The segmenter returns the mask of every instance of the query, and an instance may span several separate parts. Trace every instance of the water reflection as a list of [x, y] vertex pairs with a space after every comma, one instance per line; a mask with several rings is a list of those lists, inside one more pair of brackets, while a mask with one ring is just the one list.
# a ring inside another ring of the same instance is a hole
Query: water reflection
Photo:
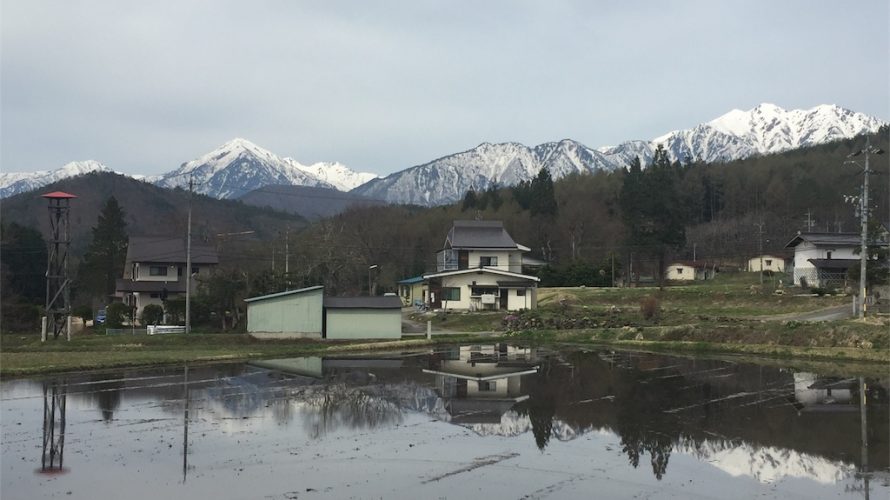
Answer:
[[66, 424], [67, 392], [67, 383], [63, 380], [43, 382], [43, 427], [41, 465], [40, 472], [50, 474], [66, 472], [63, 466]]
[[[424, 353], [395, 353], [367, 358], [345, 357], [309, 357], [216, 366], [203, 366], [78, 376], [41, 383], [44, 405], [43, 470], [62, 469], [67, 401], [101, 414], [101, 425], [119, 440], [136, 440], [130, 446], [137, 453], [150, 453], [153, 461], [181, 460], [182, 484], [207, 472], [210, 457], [233, 455], [223, 463], [239, 462], [246, 456], [263, 456], [280, 443], [292, 446], [292, 456], [316, 442], [334, 443], [345, 437], [357, 443], [348, 452], [361, 454], [366, 435], [423, 424], [430, 435], [442, 434], [441, 425], [479, 436], [496, 436], [540, 451], [541, 460], [561, 460], [555, 454], [564, 444], [588, 441], [593, 436], [614, 436], [615, 445], [588, 450], [595, 463], [619, 457], [625, 469], [642, 471], [658, 484], [686, 469], [675, 464], [692, 459], [731, 477], [750, 478], [760, 484], [773, 485], [789, 478], [826, 486], [840, 485], [843, 491], [868, 498], [876, 485], [888, 487], [888, 379], [873, 379], [804, 372], [722, 360], [690, 358], [598, 350], [554, 351], [502, 344], [445, 347]], [[20, 381], [14, 386], [24, 395], [11, 398], [8, 382], [4, 387], [4, 408], [30, 399], [32, 382]], [[97, 452], [83, 439], [76, 444], [78, 460]], [[134, 453], [122, 454], [116, 460], [134, 460]], [[466, 441], [468, 457], [478, 442]], [[4, 458], [8, 455], [9, 440], [4, 436]], [[79, 420], [75, 426], [90, 426], [89, 420]]]

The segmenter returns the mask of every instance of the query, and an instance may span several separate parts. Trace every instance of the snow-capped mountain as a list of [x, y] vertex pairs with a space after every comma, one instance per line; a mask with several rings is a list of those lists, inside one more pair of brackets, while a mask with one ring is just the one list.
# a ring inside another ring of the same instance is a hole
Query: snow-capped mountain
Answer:
[[350, 169], [344, 165], [338, 162], [318, 162], [311, 165], [304, 165], [290, 158], [285, 158], [284, 160], [291, 163], [296, 167], [341, 191], [349, 191], [360, 185], [378, 177], [376, 174], [364, 172], [357, 172]]
[[684, 160], [688, 158], [710, 162], [735, 160], [757, 154], [770, 154], [851, 137], [867, 132], [875, 132], [886, 122], [833, 105], [820, 105], [808, 110], [786, 110], [773, 104], [765, 103], [747, 111], [735, 109], [711, 121], [687, 130], [672, 131], [651, 141], [653, 145], [663, 144], [672, 159]]
[[376, 175], [356, 172], [339, 163], [318, 163], [308, 166], [290, 158], [283, 158], [245, 139], [237, 138], [196, 159], [185, 163], [177, 169], [148, 180], [158, 185], [170, 188], [187, 186], [190, 177], [196, 182], [196, 192], [219, 198], [236, 198], [256, 189], [271, 185], [294, 185], [349, 190]]
[[4, 198], [27, 191], [31, 191], [66, 178], [82, 175], [93, 172], [112, 172], [110, 168], [95, 160], [71, 162], [56, 170], [21, 173], [16, 172], [0, 173], [0, 198]]
[[252, 190], [268, 185], [281, 184], [329, 187], [333, 186], [311, 175], [275, 154], [244, 139], [236, 138], [224, 144], [218, 148], [198, 158], [183, 164], [177, 169], [162, 175], [154, 182], [160, 186], [170, 188], [187, 186], [190, 178], [196, 183], [195, 191], [217, 198], [234, 198]]
[[505, 187], [533, 177], [541, 167], [548, 168], [555, 179], [572, 173], [624, 168], [638, 156], [644, 165], [651, 162], [656, 147], [663, 144], [672, 160], [716, 162], [740, 159], [759, 154], [769, 154], [856, 136], [863, 133], [876, 131], [887, 122], [832, 105], [821, 105], [808, 110], [785, 110], [773, 104], [762, 104], [748, 111], [734, 110], [713, 120], [690, 129], [673, 131], [649, 141], [635, 140], [594, 150], [572, 140], [541, 144], [532, 148], [516, 143], [484, 144], [467, 151], [451, 155], [374, 180], [355, 189], [355, 193], [398, 203], [433, 205], [450, 203], [461, 199], [468, 189], [481, 190], [495, 183]]
[[355, 189], [356, 194], [397, 203], [432, 205], [450, 203], [461, 199], [467, 190], [483, 190], [492, 185], [508, 186], [534, 177], [542, 167], [547, 168], [556, 179], [572, 173], [616, 168], [616, 164], [603, 154], [575, 141], [566, 139], [530, 147], [518, 143], [482, 144], [473, 149], [452, 155], [371, 181]]

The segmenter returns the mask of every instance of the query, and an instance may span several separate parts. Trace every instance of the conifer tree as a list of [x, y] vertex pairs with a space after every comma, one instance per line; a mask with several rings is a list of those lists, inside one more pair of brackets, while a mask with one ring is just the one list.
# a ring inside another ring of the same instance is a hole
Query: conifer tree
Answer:
[[96, 226], [91, 229], [93, 238], [84, 257], [79, 269], [80, 290], [95, 296], [107, 296], [115, 293], [115, 279], [122, 276], [125, 262], [128, 243], [128, 236], [126, 230], [125, 212], [113, 195], [106, 200], [99, 215]]

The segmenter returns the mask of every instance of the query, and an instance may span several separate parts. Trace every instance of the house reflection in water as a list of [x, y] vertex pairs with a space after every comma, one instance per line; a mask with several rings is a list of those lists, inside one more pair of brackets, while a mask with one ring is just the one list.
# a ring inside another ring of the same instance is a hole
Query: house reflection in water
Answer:
[[537, 373], [539, 367], [535, 362], [535, 349], [510, 346], [504, 343], [492, 345], [457, 346], [436, 352], [430, 357], [428, 369], [423, 369], [424, 373], [436, 375], [435, 387], [445, 402], [445, 408], [451, 417], [451, 422], [458, 424], [499, 423], [502, 415], [516, 404], [530, 398], [522, 389], [522, 376]]
[[800, 412], [859, 412], [858, 402], [853, 400], [854, 390], [858, 395], [858, 383], [856, 379], [843, 379], [835, 377], [823, 377], [813, 373], [799, 372], [794, 374], [794, 391], [795, 405]]

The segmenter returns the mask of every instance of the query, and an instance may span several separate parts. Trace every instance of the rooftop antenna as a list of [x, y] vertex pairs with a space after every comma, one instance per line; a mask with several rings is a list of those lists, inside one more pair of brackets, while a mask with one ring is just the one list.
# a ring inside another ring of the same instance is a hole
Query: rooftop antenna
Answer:
[[63, 332], [69, 342], [71, 338], [71, 308], [70, 299], [71, 281], [69, 277], [70, 219], [70, 200], [77, 196], [60, 191], [56, 191], [42, 195], [48, 202], [51, 236], [46, 275], [46, 290], [45, 315], [42, 319], [41, 330], [41, 341], [46, 342], [48, 331], [52, 330], [53, 338], [58, 338]]

